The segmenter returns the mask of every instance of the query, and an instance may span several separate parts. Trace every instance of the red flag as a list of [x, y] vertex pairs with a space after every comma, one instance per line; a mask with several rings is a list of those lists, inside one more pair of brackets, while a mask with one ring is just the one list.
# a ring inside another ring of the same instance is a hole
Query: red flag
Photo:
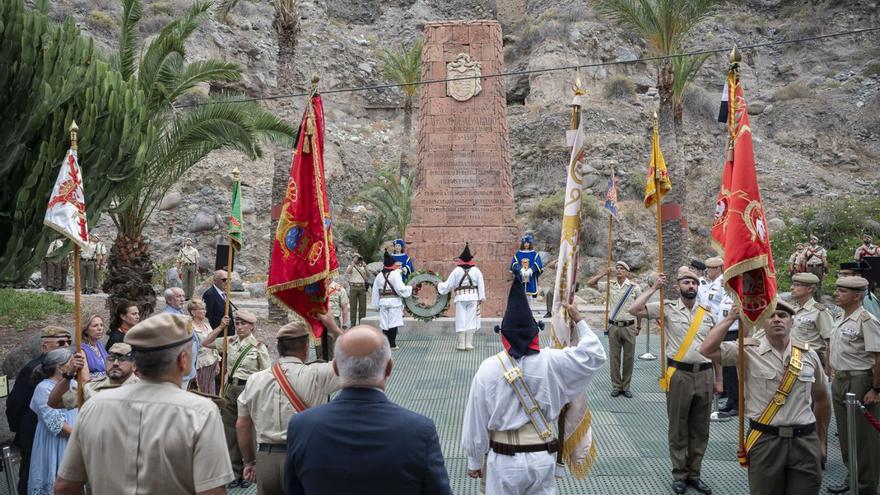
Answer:
[[327, 311], [328, 287], [338, 268], [338, 259], [332, 237], [330, 207], [326, 189], [323, 158], [324, 132], [324, 116], [321, 96], [315, 93], [311, 98], [300, 125], [299, 137], [294, 155], [287, 189], [281, 210], [273, 243], [267, 290], [270, 295], [308, 321], [316, 338], [320, 337], [324, 330], [322, 324], [314, 316]]
[[731, 93], [729, 113], [732, 132], [732, 158], [725, 165], [712, 234], [714, 243], [720, 246], [725, 268], [724, 280], [732, 297], [738, 300], [742, 315], [755, 325], [769, 316], [775, 308], [776, 278], [770, 243], [770, 235], [760, 194], [756, 172], [752, 136], [744, 93], [738, 77], [732, 74], [728, 78]]

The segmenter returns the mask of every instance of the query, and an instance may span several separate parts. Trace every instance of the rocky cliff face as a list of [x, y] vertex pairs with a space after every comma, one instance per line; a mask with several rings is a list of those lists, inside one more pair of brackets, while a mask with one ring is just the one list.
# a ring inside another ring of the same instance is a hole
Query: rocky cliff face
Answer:
[[[587, 2], [576, 0], [333, 0], [300, 2], [301, 30], [295, 74], [278, 74], [275, 69], [276, 46], [272, 25], [273, 9], [268, 0], [242, 0], [225, 24], [212, 19], [202, 27], [189, 50], [192, 59], [215, 57], [237, 61], [245, 68], [246, 78], [237, 90], [248, 96], [274, 95], [279, 78], [293, 79], [304, 92], [313, 73], [321, 75], [321, 88], [325, 90], [382, 84], [376, 52], [414, 41], [426, 21], [492, 18], [503, 22], [506, 71], [632, 60], [649, 55], [643, 43], [598, 15]], [[744, 51], [744, 74], [762, 190], [770, 218], [822, 199], [876, 195], [880, 187], [878, 125], [880, 121], [880, 53], [877, 33]], [[648, 268], [654, 257], [653, 213], [642, 209], [641, 196], [648, 159], [651, 116], [657, 105], [654, 67], [647, 63], [632, 63], [510, 77], [506, 79], [515, 194], [522, 228], [537, 232], [539, 248], [552, 249], [559, 236], [558, 221], [527, 215], [539, 202], [563, 188], [568, 151], [563, 142], [573, 81], [579, 76], [588, 90], [585, 123], [589, 137], [587, 184], [595, 197], [603, 196], [611, 161], [617, 162], [622, 210], [614, 251], [638, 269]], [[193, 237], [202, 252], [213, 256], [213, 245], [223, 234], [228, 207], [229, 173], [235, 165], [242, 170], [246, 245], [239, 267], [247, 279], [263, 279], [268, 265], [272, 152], [290, 154], [290, 150], [270, 150], [264, 159], [249, 163], [234, 153], [216, 153], [192, 170], [167, 198], [148, 229], [157, 261], [171, 261], [183, 237]], [[383, 166], [396, 163], [401, 135], [401, 94], [394, 89], [326, 94], [327, 130], [327, 170], [336, 220], [356, 221], [358, 208], [348, 199]], [[875, 1], [812, 2], [808, 1], [754, 0], [721, 6], [692, 35], [688, 48], [723, 48], [877, 26], [880, 14]], [[727, 63], [724, 53], [709, 58], [686, 94], [677, 158], [687, 162], [687, 177], [672, 177], [674, 187], [688, 187], [687, 215], [695, 255], [705, 255], [726, 140], [725, 129], [714, 120]], [[115, 27], [104, 18], [118, 19], [120, 6], [114, 1], [61, 0], [52, 4], [53, 17], [72, 17], [108, 51], [114, 50]], [[146, 1], [142, 35], [149, 36], [190, 4], [188, 0]], [[586, 273], [605, 262], [605, 218], [600, 210], [586, 228]], [[304, 100], [299, 96], [285, 101], [298, 121]], [[104, 218], [97, 230], [112, 235], [112, 225]], [[265, 101], [267, 108], [278, 109], [277, 101]]]

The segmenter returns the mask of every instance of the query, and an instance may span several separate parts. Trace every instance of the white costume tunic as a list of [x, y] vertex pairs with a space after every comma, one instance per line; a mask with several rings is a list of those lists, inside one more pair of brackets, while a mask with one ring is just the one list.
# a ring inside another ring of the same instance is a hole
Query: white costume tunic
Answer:
[[[729, 313], [733, 306], [733, 301], [724, 289], [723, 280], [723, 275], [721, 275], [707, 285], [700, 285], [698, 289], [697, 300], [698, 304], [708, 307], [715, 318], [718, 322], [722, 321]], [[738, 331], [738, 321], [732, 324], [728, 332]]]
[[[486, 495], [513, 494], [555, 494], [555, 455], [548, 452], [520, 453], [513, 456], [497, 454], [489, 448], [490, 432], [516, 430], [530, 422], [511, 386], [504, 378], [502, 364], [496, 355], [483, 361], [472, 382], [463, 424], [462, 445], [465, 451], [469, 470], [482, 469], [483, 457], [488, 451], [486, 473]], [[543, 348], [538, 354], [527, 355], [516, 361], [524, 375], [525, 381], [547, 421], [552, 424], [556, 421], [564, 405], [587, 389], [594, 375], [604, 364], [607, 358], [601, 343], [585, 321], [581, 320], [577, 325], [579, 345], [560, 349]]]
[[458, 265], [450, 274], [447, 280], [438, 284], [438, 292], [443, 295], [455, 290], [455, 326], [456, 332], [462, 332], [480, 329], [480, 316], [479, 303], [485, 299], [485, 291], [484, 280], [481, 272], [475, 265], [466, 270], [471, 282], [465, 276], [465, 269]]
[[412, 287], [405, 285], [402, 280], [400, 270], [392, 270], [388, 275], [388, 281], [387, 286], [388, 290], [392, 289], [397, 295], [381, 295], [382, 290], [386, 285], [386, 276], [384, 272], [377, 274], [373, 283], [372, 290], [372, 306], [377, 307], [379, 311], [379, 324], [381, 331], [403, 326], [403, 303], [401, 298], [411, 297]]

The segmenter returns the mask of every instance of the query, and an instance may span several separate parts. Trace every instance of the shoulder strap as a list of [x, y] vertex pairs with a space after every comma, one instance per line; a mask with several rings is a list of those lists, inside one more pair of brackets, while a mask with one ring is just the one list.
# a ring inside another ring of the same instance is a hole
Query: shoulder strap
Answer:
[[624, 294], [620, 299], [617, 304], [610, 319], [613, 321], [615, 320], [622, 307], [628, 298], [634, 288], [634, 284], [629, 284]]
[[244, 358], [254, 347], [252, 344], [247, 344], [240, 352], [237, 357], [233, 364], [232, 368], [227, 377], [228, 380], [232, 380], [234, 374], [242, 363]]
[[280, 362], [276, 362], [272, 367], [272, 373], [280, 388], [296, 411], [300, 413], [309, 408], [298, 396], [284, 373], [282, 368]]
[[496, 355], [501, 363], [505, 379], [511, 386], [520, 403], [523, 410], [535, 428], [540, 437], [546, 442], [550, 442], [553, 438], [553, 434], [550, 426], [524, 380], [524, 376], [521, 369], [516, 365], [506, 351], [502, 351]]
[[[771, 400], [765, 407], [757, 422], [764, 424], [769, 424], [775, 416], [784, 405], [788, 396], [797, 380], [803, 365], [801, 358], [803, 353], [798, 347], [792, 346], [789, 363], [778, 387]], [[757, 443], [763, 432], [753, 429], [749, 433], [745, 446], [745, 455], [738, 459], [743, 466], [748, 465], [748, 451]]]
[[382, 291], [380, 291], [386, 293], [390, 292], [394, 294], [399, 296], [396, 291], [392, 284], [391, 286], [390, 284], [389, 277], [391, 273], [390, 271], [389, 273], [383, 274], [384, 281]]
[[[460, 280], [458, 285], [456, 289], [466, 288], [470, 288], [474, 287], [473, 282], [469, 274], [470, 267], [462, 267], [464, 274]], [[468, 284], [466, 287], [464, 284], [466, 278]]]
[[[691, 322], [689, 329], [673, 359], [676, 361], [681, 361], [689, 349], [698, 330], [701, 325], [707, 310], [700, 304]], [[667, 391], [672, 377], [676, 371], [675, 367], [667, 366], [665, 375], [660, 378], [660, 387], [664, 392]]]
[[359, 266], [355, 265], [354, 267], [355, 271], [357, 271], [364, 281], [365, 283], [367, 280], [367, 276], [365, 272], [361, 270]]

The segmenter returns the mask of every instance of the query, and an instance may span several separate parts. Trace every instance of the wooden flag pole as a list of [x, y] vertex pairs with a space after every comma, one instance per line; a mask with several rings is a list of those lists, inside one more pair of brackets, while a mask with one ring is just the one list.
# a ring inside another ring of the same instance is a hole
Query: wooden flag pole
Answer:
[[609, 213], [608, 218], [608, 248], [607, 265], [605, 303], [605, 333], [608, 334], [609, 330], [609, 316], [610, 294], [611, 275], [612, 267], [612, 239], [613, 219], [613, 215]]
[[[233, 251], [234, 247], [231, 234], [228, 234], [228, 239], [227, 274], [226, 286], [225, 290], [226, 294], [224, 315], [228, 318], [230, 314], [231, 280], [232, 276]], [[227, 338], [229, 325], [227, 324], [223, 329], [222, 338], [223, 336], [223, 345], [221, 357], [221, 387], [220, 396], [225, 398], [225, 393], [227, 381], [226, 376], [226, 371], [228, 355], [228, 347]], [[240, 182], [240, 177], [237, 167], [233, 172], [233, 182]]]
[[[82, 339], [81, 316], [81, 288], [80, 265], [80, 246], [74, 242], [73, 260], [74, 276], [74, 293], [75, 315], [75, 345], [74, 352], [79, 352], [81, 349]], [[83, 388], [85, 381], [82, 376], [86, 369], [84, 368], [77, 373], [77, 407], [80, 408], [84, 401], [83, 392]], [[69, 129], [70, 132], [71, 148], [75, 153], [78, 148], [78, 141], [77, 137], [78, 127], [74, 120]]]
[[[655, 195], [657, 195], [656, 203], [656, 225], [657, 237], [658, 259], [658, 273], [663, 273], [663, 254], [662, 231], [661, 198], [659, 197], [660, 185], [657, 174], [655, 157], [652, 156], [652, 160], [655, 164], [654, 177]], [[665, 381], [666, 374], [665, 335], [664, 314], [665, 292], [665, 286], [661, 286], [659, 290], [659, 297], [660, 301], [659, 310], [660, 359], [660, 379]], [[656, 132], [658, 128], [658, 117], [655, 111], [653, 118], [654, 131]], [[657, 152], [652, 144], [652, 154]]]

